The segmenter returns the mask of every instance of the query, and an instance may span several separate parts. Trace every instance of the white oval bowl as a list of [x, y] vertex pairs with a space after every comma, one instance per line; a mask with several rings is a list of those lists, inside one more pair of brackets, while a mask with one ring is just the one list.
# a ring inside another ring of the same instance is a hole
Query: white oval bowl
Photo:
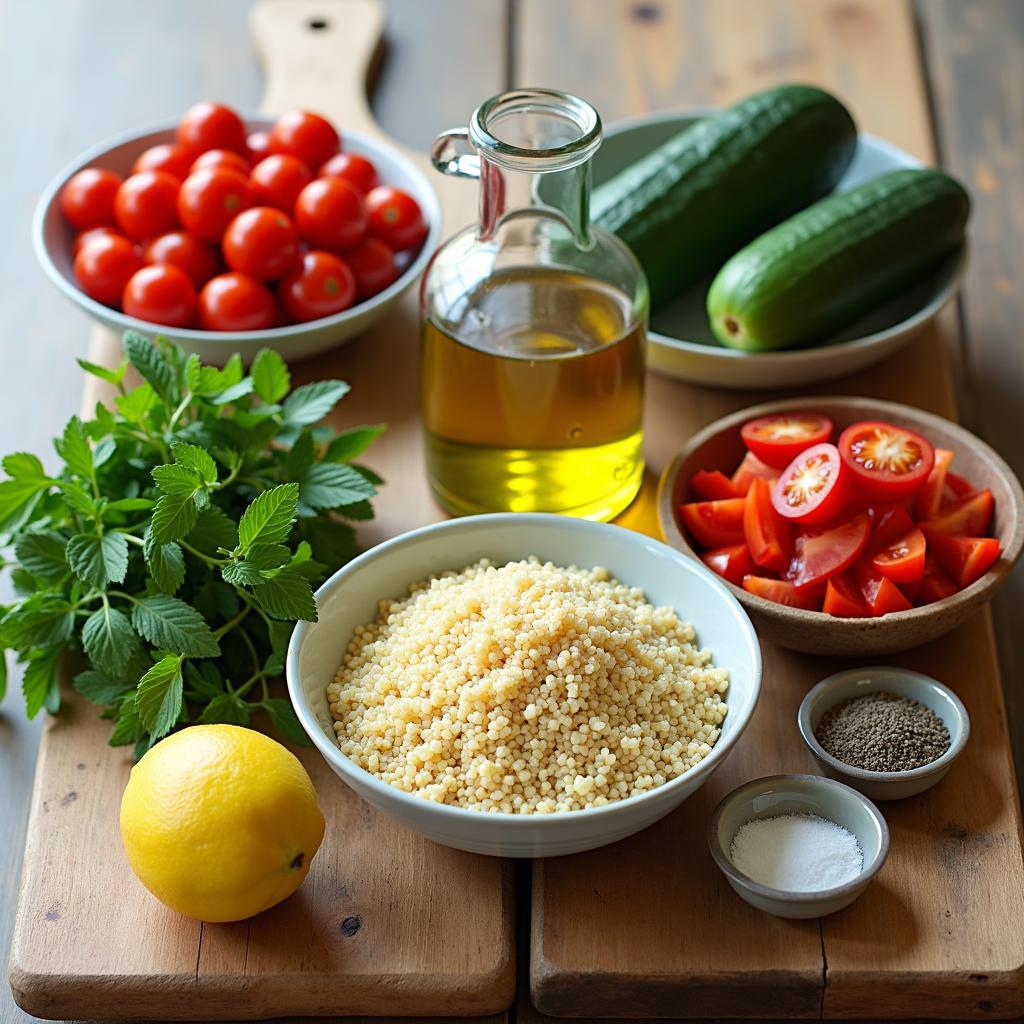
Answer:
[[[833, 342], [811, 347], [775, 352], [749, 352], [723, 347], [712, 336], [704, 307], [708, 281], [694, 285], [669, 306], [653, 313], [648, 337], [648, 367], [662, 374], [692, 383], [746, 390], [786, 388], [839, 377], [880, 361], [913, 339], [955, 295], [966, 266], [966, 247], [959, 248], [913, 286], [839, 333]], [[605, 130], [604, 141], [593, 162], [595, 184], [601, 182], [714, 109], [688, 109], [640, 116], [611, 124]], [[919, 160], [893, 144], [862, 131], [852, 161], [835, 190], [842, 193], [888, 171], [925, 166]]]
[[[725, 760], [750, 720], [760, 691], [761, 654], [754, 628], [742, 607], [715, 576], [693, 560], [644, 535], [617, 526], [546, 514], [495, 514], [460, 518], [420, 528], [378, 545], [338, 570], [317, 592], [318, 623], [298, 623], [290, 641], [286, 666], [288, 690], [302, 726], [337, 775], [377, 809], [434, 841], [471, 852], [508, 857], [543, 857], [581, 852], [623, 839], [662, 818], [698, 789]], [[402, 596], [412, 583], [447, 570], [458, 570], [486, 556], [499, 564], [532, 556], [563, 566], [603, 567], [624, 583], [642, 588], [652, 604], [673, 606], [683, 620], [695, 625], [698, 645], [711, 649], [715, 665], [729, 669], [728, 711], [721, 734], [710, 754], [691, 770], [653, 790], [594, 809], [533, 815], [481, 812], [435, 803], [395, 788], [355, 765], [337, 746], [326, 694], [356, 627], [374, 621], [381, 598]]]
[[[153, 145], [174, 142], [176, 122], [167, 122], [145, 131], [128, 133], [100, 144], [77, 158], [52, 179], [36, 206], [32, 230], [34, 251], [46, 274], [63, 293], [97, 321], [118, 334], [134, 329], [150, 336], [161, 334], [208, 362], [222, 364], [236, 351], [248, 362], [262, 347], [274, 348], [289, 362], [306, 358], [355, 338], [383, 317], [417, 279], [437, 246], [441, 228], [441, 210], [436, 194], [420, 170], [396, 148], [372, 136], [342, 128], [343, 150], [365, 156], [376, 165], [382, 182], [408, 191], [420, 205], [429, 226], [427, 239], [396, 280], [383, 291], [339, 313], [310, 322], [250, 332], [223, 332], [167, 327], [134, 318], [90, 298], [78, 286], [74, 278], [71, 248], [76, 232], [63, 218], [59, 203], [59, 193], [71, 175], [89, 166], [102, 166], [126, 177], [139, 154]], [[250, 116], [245, 118], [247, 131], [268, 130], [275, 123], [271, 117]]]

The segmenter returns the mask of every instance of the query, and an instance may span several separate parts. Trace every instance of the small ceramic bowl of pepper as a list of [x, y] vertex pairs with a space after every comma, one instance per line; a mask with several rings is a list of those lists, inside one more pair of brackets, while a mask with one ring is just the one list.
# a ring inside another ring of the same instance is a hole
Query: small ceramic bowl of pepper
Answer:
[[[787, 774], [756, 779], [733, 790], [720, 802], [709, 822], [707, 836], [711, 855], [734, 891], [751, 906], [776, 916], [795, 919], [815, 918], [834, 913], [852, 903], [866, 888], [885, 863], [889, 848], [889, 832], [884, 818], [871, 801], [857, 791], [834, 780], [813, 775]], [[737, 867], [732, 856], [733, 839], [742, 826], [756, 819], [764, 819], [791, 814], [811, 814], [840, 826], [855, 837], [863, 856], [861, 871], [848, 881], [831, 888], [802, 891], [782, 890], [756, 881]]]
[[[896, 667], [875, 666], [845, 670], [827, 677], [808, 692], [798, 709], [798, 726], [801, 736], [826, 775], [858, 790], [874, 800], [896, 800], [914, 796], [936, 785], [947, 773], [966, 746], [970, 729], [968, 713], [960, 700], [951, 689], [928, 675]], [[825, 714], [845, 701], [880, 692], [918, 702], [933, 712], [949, 733], [949, 745], [939, 757], [919, 767], [894, 771], [870, 770], [846, 763], [827, 751], [818, 740], [816, 733]]]

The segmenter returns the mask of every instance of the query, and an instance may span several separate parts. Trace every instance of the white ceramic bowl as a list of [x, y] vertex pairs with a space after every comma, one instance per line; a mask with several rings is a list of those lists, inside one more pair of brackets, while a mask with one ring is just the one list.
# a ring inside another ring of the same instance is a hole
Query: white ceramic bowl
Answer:
[[[761, 686], [761, 656], [756, 634], [743, 608], [712, 573], [680, 553], [644, 535], [617, 526], [546, 514], [500, 514], [466, 517], [423, 527], [376, 546], [339, 570], [317, 592], [319, 622], [298, 624], [290, 641], [286, 669], [288, 689], [301, 724], [337, 775], [379, 810], [437, 842], [468, 851], [499, 856], [542, 857], [580, 852], [623, 839], [663, 817], [699, 788], [728, 756], [751, 718]], [[699, 644], [712, 650], [715, 664], [730, 669], [729, 708], [721, 735], [710, 754], [689, 772], [653, 790], [591, 810], [534, 815], [480, 812], [434, 803], [392, 787], [353, 764], [337, 747], [325, 693], [356, 627], [374, 620], [380, 598], [402, 596], [412, 583], [446, 570], [457, 570], [485, 556], [500, 563], [532, 556], [564, 566], [604, 567], [626, 584], [642, 588], [653, 604], [671, 606], [695, 627]]]
[[[877, 362], [909, 342], [954, 296], [965, 268], [966, 248], [952, 254], [908, 291], [883, 304], [836, 336], [832, 343], [789, 351], [754, 353], [722, 347], [714, 338], [706, 321], [705, 298], [709, 281], [698, 283], [672, 303], [652, 314], [649, 334], [648, 365], [660, 373], [695, 384], [742, 389], [789, 388], [841, 376]], [[715, 112], [709, 108], [647, 114], [606, 126], [603, 144], [593, 160], [594, 184], [598, 184], [703, 116]], [[835, 190], [842, 192], [889, 171], [923, 166], [919, 160], [892, 144], [867, 133], [860, 133], [853, 160]]]
[[[373, 137], [342, 128], [344, 150], [366, 156], [376, 165], [382, 182], [401, 188], [416, 198], [429, 224], [428, 237], [394, 283], [379, 293], [338, 314], [310, 322], [251, 332], [222, 332], [164, 327], [131, 317], [94, 300], [80, 290], [74, 278], [71, 246], [76, 232], [63, 218], [59, 204], [59, 192], [71, 175], [88, 166], [101, 166], [127, 177], [137, 156], [150, 146], [174, 141], [175, 123], [165, 123], [146, 131], [128, 133], [94, 147], [69, 164], [50, 182], [37, 205], [32, 228], [34, 250], [45, 272], [63, 293], [97, 321], [120, 335], [131, 328], [149, 335], [163, 334], [208, 362], [221, 364], [237, 351], [248, 361], [264, 346], [277, 350], [287, 361], [295, 361], [329, 349], [356, 337], [378, 321], [418, 278], [438, 243], [442, 218], [436, 193], [416, 166], [396, 148]], [[250, 115], [245, 118], [248, 131], [269, 130], [274, 119]]]

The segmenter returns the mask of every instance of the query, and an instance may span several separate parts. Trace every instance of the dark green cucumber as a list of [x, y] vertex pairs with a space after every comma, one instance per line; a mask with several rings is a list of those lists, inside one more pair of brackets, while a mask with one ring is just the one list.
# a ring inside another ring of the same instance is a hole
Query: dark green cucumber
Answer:
[[593, 190], [591, 209], [593, 221], [618, 235], [635, 253], [646, 271], [654, 304], [668, 300], [720, 266], [727, 257], [767, 228], [824, 195], [835, 186], [851, 160], [856, 146], [856, 126], [842, 102], [823, 90], [805, 85], [786, 85], [759, 93], [692, 125]]
[[903, 290], [963, 241], [971, 201], [959, 182], [936, 169], [907, 169], [887, 173], [845, 193], [829, 196], [778, 225], [735, 254], [720, 270], [707, 293], [707, 311], [713, 333], [726, 346], [753, 351], [777, 350], [822, 342], [872, 308]]

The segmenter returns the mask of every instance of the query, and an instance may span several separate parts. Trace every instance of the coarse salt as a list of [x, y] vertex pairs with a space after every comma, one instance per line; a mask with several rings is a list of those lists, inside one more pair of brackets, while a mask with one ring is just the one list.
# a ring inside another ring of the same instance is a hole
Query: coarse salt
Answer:
[[863, 853], [855, 836], [837, 823], [809, 813], [792, 813], [748, 821], [737, 830], [731, 842], [730, 855], [735, 866], [755, 882], [781, 890], [795, 892], [814, 892], [832, 888], [852, 881], [863, 869]]

